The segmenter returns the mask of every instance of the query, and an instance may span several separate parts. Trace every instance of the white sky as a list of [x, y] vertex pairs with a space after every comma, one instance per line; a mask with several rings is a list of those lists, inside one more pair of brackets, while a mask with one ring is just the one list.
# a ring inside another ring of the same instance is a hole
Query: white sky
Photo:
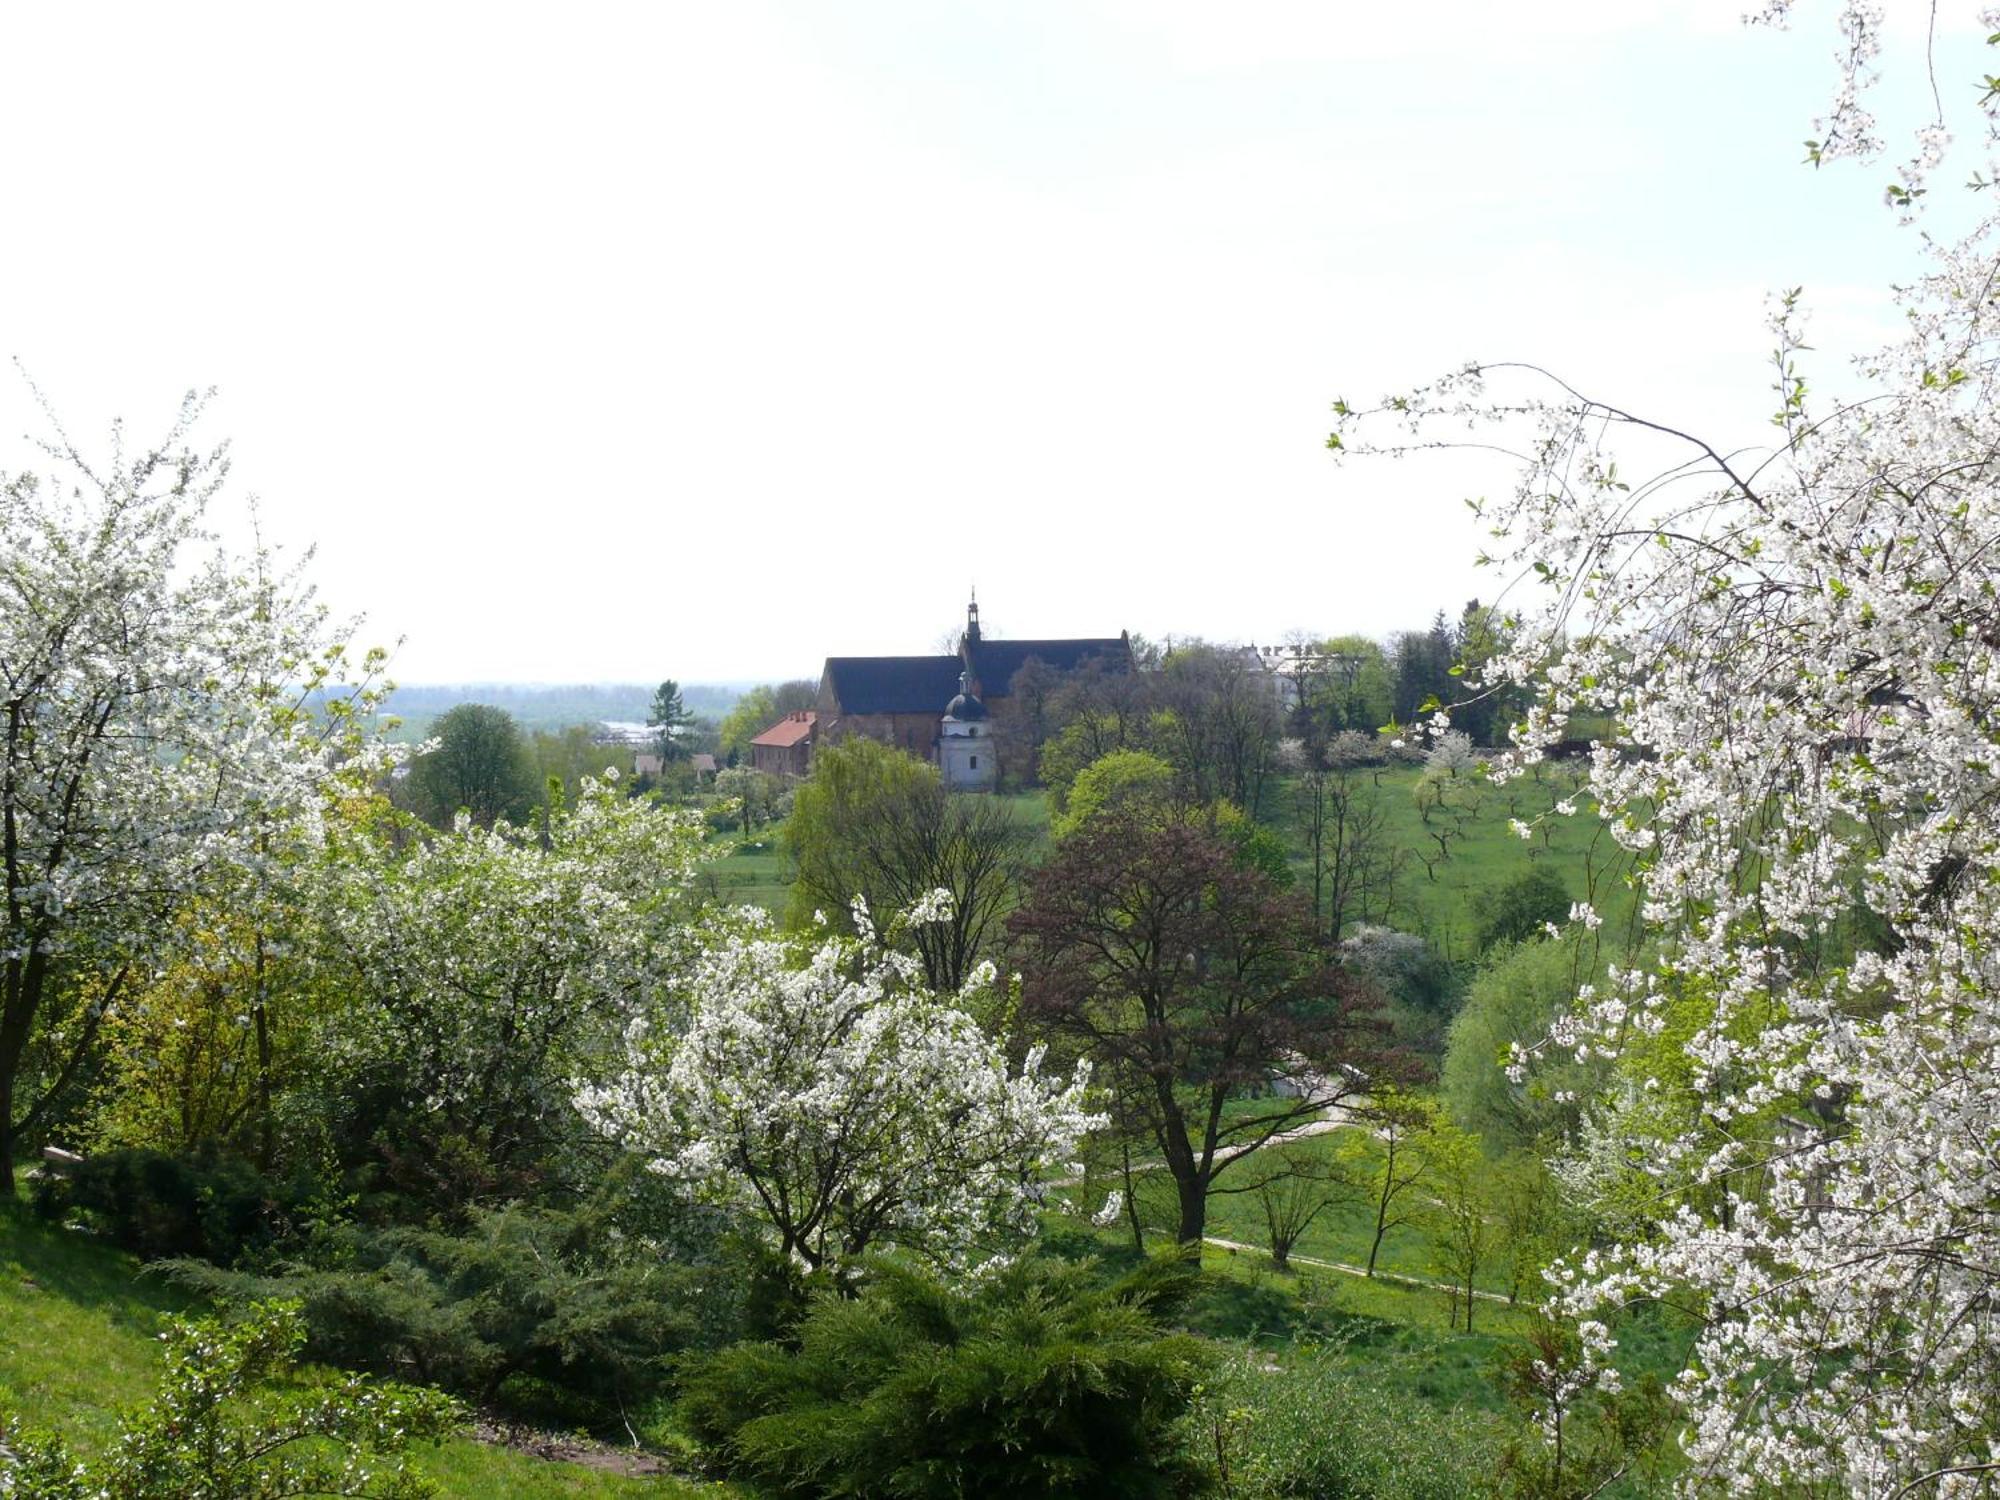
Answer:
[[[1266, 641], [1293, 627], [1387, 633], [1485, 592], [1462, 493], [1503, 489], [1505, 473], [1451, 465], [1336, 466], [1322, 447], [1334, 397], [1368, 398], [1475, 358], [1547, 362], [1595, 391], [1728, 437], [1756, 437], [1766, 411], [1764, 293], [1804, 283], [1825, 349], [1869, 345], [1912, 250], [1869, 188], [1880, 169], [1810, 172], [1798, 148], [1832, 85], [1830, 5], [1809, 6], [1791, 35], [1741, 30], [1742, 0], [1537, 0], [1531, 5], [1068, 1], [729, 4], [8, 7], [0, 16], [0, 335], [82, 436], [122, 414], [140, 436], [162, 427], [189, 385], [221, 387], [206, 433], [234, 441], [238, 498], [260, 496], [267, 536], [317, 550], [321, 593], [398, 653], [401, 681], [719, 680], [812, 674], [825, 654], [932, 650], [976, 581], [987, 620], [1010, 635], [1165, 633]], [[18, 380], [0, 374], [0, 465], [22, 465], [14, 435], [40, 428]]]

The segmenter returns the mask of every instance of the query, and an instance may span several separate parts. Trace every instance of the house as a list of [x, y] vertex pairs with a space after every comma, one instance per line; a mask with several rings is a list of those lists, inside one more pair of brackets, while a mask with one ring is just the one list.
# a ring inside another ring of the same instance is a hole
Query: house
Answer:
[[[635, 753], [633, 760], [633, 775], [657, 782], [663, 774], [665, 766], [657, 750], [643, 750]], [[689, 756], [685, 762], [699, 781], [712, 780], [718, 769], [715, 755], [704, 752], [698, 752]]]
[[1020, 670], [1033, 660], [1062, 675], [1090, 665], [1120, 673], [1133, 670], [1129, 637], [1011, 640], [987, 640], [981, 633], [976, 597], [968, 606], [967, 624], [955, 656], [827, 657], [821, 678], [812, 736], [825, 743], [858, 735], [891, 745], [938, 765], [948, 785], [961, 790], [990, 790], [1000, 769], [993, 724], [994, 711], [1004, 708]]
[[801, 778], [809, 774], [817, 714], [812, 709], [790, 713], [750, 741], [751, 763], [754, 769], [768, 774]]

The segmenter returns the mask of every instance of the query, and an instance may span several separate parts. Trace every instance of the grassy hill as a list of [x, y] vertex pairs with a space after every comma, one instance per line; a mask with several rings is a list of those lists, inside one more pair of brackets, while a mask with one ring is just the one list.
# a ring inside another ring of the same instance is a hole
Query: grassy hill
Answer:
[[[165, 1314], [190, 1310], [190, 1301], [156, 1278], [143, 1275], [134, 1259], [85, 1237], [41, 1224], [20, 1205], [0, 1205], [0, 1417], [7, 1422], [54, 1429], [83, 1454], [99, 1451], [116, 1436], [120, 1411], [145, 1403], [153, 1391], [162, 1358], [158, 1334]], [[559, 1497], [650, 1497], [654, 1500], [728, 1500], [741, 1494], [734, 1487], [662, 1477], [632, 1478], [577, 1463], [551, 1461], [463, 1437], [421, 1454], [418, 1466], [438, 1482], [444, 1496], [555, 1500]]]
[[[1370, 781], [1379, 802], [1387, 835], [1405, 856], [1390, 925], [1428, 937], [1441, 953], [1455, 960], [1475, 956], [1476, 897], [1540, 863], [1554, 866], [1574, 900], [1592, 899], [1605, 919], [1606, 934], [1619, 933], [1630, 920], [1634, 897], [1625, 882], [1631, 857], [1617, 846], [1587, 798], [1579, 795], [1583, 772], [1574, 765], [1546, 764], [1535, 775], [1504, 786], [1476, 784], [1473, 810], [1450, 831], [1447, 819], [1433, 818], [1433, 826], [1447, 831], [1443, 851], [1425, 823], [1414, 794], [1422, 772], [1414, 767], [1385, 768]], [[1265, 816], [1283, 827], [1291, 788], [1281, 785], [1272, 796]], [[1529, 825], [1532, 836], [1524, 841], [1511, 825], [1515, 820]], [[1558, 803], [1573, 801], [1577, 811], [1568, 817], [1556, 811]]]

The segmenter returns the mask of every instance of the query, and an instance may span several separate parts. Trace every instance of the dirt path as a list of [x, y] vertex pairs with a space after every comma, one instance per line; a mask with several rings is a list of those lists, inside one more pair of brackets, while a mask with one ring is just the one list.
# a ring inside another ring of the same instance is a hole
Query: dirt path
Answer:
[[[1372, 1279], [1398, 1283], [1462, 1296], [1465, 1289], [1427, 1279], [1378, 1270]], [[1369, 1275], [1365, 1267], [1293, 1253], [1289, 1258], [1291, 1262], [1365, 1278]], [[1205, 1235], [1203, 1243], [1235, 1252], [1271, 1256], [1266, 1247]], [[1481, 1300], [1502, 1304], [1508, 1303], [1510, 1299], [1501, 1294], [1476, 1289], [1473, 1295]]]
[[502, 1447], [548, 1461], [569, 1463], [600, 1472], [631, 1478], [684, 1477], [663, 1460], [641, 1451], [482, 1419], [472, 1425], [469, 1435], [481, 1443]]

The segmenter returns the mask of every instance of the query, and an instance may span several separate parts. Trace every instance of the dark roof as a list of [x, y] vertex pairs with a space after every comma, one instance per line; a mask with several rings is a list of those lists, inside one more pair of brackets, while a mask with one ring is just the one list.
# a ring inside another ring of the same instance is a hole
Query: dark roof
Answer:
[[982, 720], [988, 717], [986, 709], [980, 698], [964, 693], [954, 696], [944, 711], [946, 717], [962, 722]]
[[973, 660], [983, 694], [989, 698], [1010, 694], [1013, 678], [1031, 657], [1060, 672], [1074, 671], [1090, 660], [1100, 660], [1111, 670], [1129, 670], [1131, 663], [1129, 643], [1122, 638], [1029, 640], [1011, 639], [982, 639], [972, 644]]
[[842, 714], [919, 713], [940, 714], [947, 702], [957, 694], [962, 664], [958, 656], [827, 658], [823, 675]]

